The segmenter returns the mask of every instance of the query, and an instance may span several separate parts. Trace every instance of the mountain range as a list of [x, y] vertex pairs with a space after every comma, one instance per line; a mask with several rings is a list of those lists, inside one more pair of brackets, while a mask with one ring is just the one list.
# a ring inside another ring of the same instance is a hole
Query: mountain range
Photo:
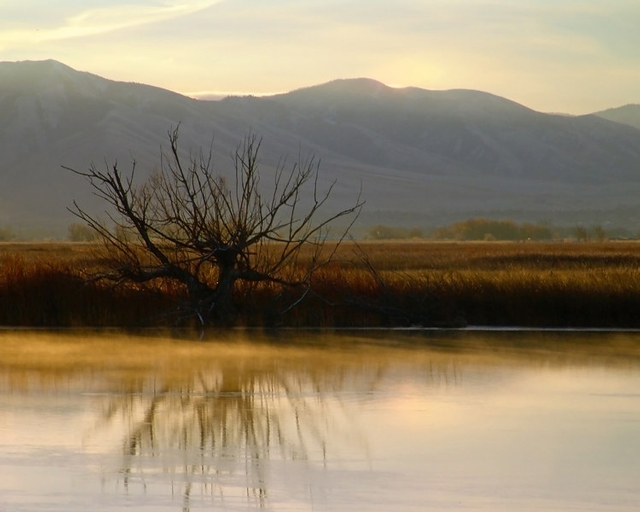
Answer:
[[336, 180], [331, 207], [347, 206], [361, 193], [366, 204], [359, 222], [363, 226], [378, 223], [426, 228], [474, 216], [572, 224], [614, 225], [638, 230], [640, 220], [640, 105], [629, 105], [587, 115], [573, 116], [541, 113], [504, 98], [474, 90], [433, 91], [417, 88], [392, 88], [371, 79], [344, 79], [268, 97], [230, 97], [217, 101], [198, 100], [149, 85], [112, 81], [51, 61], [0, 62], [0, 227], [11, 227], [18, 232], [35, 232], [61, 237], [74, 218], [66, 209], [76, 200], [88, 210], [99, 211], [102, 207], [83, 180], [61, 166], [84, 170], [92, 163], [129, 169], [134, 159], [141, 178], [159, 167], [161, 148], [167, 148], [167, 132], [179, 124], [181, 149], [193, 153], [211, 147], [216, 167], [223, 174], [232, 173], [232, 152], [247, 134], [255, 134], [262, 139], [261, 159], [266, 181], [278, 164], [314, 155], [319, 159], [323, 187]]

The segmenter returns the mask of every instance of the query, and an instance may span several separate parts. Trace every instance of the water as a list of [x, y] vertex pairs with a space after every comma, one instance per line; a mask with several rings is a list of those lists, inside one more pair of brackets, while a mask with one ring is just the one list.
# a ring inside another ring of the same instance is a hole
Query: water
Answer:
[[640, 502], [640, 334], [523, 333], [354, 333], [331, 336], [298, 332], [267, 338], [249, 333], [228, 335], [201, 342], [163, 336], [67, 333], [0, 332], [0, 511], [107, 511], [128, 509], [146, 511], [228, 510], [325, 511], [379, 510], [516, 511], [636, 511]]

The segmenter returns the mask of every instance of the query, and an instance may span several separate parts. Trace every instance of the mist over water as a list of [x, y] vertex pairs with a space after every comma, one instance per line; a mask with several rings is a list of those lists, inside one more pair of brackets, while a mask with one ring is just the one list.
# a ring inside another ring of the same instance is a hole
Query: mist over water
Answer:
[[380, 332], [333, 335], [293, 332], [270, 336], [248, 333], [230, 333], [202, 341], [152, 334], [0, 332], [0, 510], [154, 510], [378, 510], [636, 510], [640, 472], [640, 334], [423, 333]]

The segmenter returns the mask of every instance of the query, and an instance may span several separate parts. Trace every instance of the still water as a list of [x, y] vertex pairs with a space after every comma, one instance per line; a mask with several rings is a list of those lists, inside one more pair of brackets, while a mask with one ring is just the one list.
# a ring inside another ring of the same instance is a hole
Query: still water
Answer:
[[239, 332], [198, 342], [169, 336], [0, 331], [0, 511], [111, 511], [127, 509], [145, 511], [245, 510], [304, 511], [636, 511], [640, 506], [640, 334], [416, 332], [317, 334], [301, 332], [268, 336]]

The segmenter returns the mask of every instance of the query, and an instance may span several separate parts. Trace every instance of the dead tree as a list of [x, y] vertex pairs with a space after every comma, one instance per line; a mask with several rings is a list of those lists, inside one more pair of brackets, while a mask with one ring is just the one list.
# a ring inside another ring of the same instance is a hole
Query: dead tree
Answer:
[[[270, 282], [286, 287], [306, 287], [314, 271], [332, 257], [333, 251], [322, 251], [330, 223], [347, 216], [348, 227], [342, 230], [340, 240], [344, 238], [363, 204], [359, 195], [352, 206], [337, 212], [325, 212], [335, 182], [321, 192], [318, 180], [319, 165], [313, 157], [295, 164], [287, 170], [285, 164], [278, 164], [268, 193], [261, 188], [258, 158], [261, 142], [256, 136], [247, 136], [236, 149], [234, 156], [235, 179], [230, 183], [223, 177], [213, 173], [212, 150], [195, 157], [191, 155], [185, 163], [178, 150], [178, 128], [168, 132], [170, 152], [162, 152], [160, 170], [140, 184], [135, 181], [135, 161], [129, 173], [123, 174], [116, 163], [101, 170], [92, 164], [86, 172], [65, 168], [87, 179], [96, 195], [107, 203], [107, 220], [102, 220], [80, 207], [76, 201], [70, 211], [98, 233], [107, 251], [110, 268], [98, 278], [139, 283], [160, 279], [177, 281], [186, 287], [189, 313], [197, 317], [201, 323], [232, 324], [235, 318], [234, 289], [238, 282]], [[298, 267], [301, 249], [311, 247], [311, 254], [305, 252], [305, 268]]]

